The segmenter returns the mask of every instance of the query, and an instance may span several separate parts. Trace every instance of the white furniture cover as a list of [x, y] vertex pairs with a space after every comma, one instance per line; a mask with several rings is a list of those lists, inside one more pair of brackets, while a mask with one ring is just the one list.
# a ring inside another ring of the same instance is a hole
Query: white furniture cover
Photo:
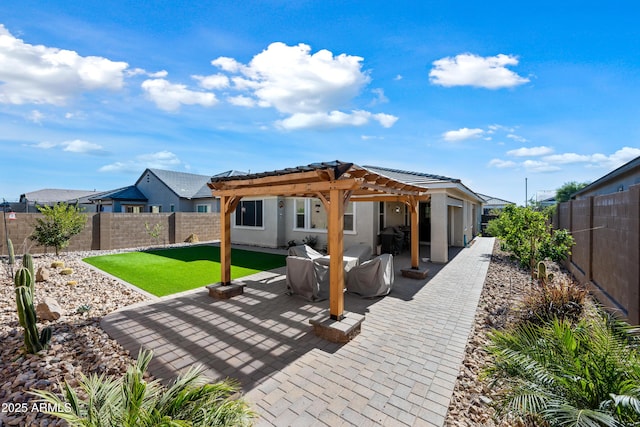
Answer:
[[293, 256], [286, 257], [286, 285], [288, 294], [297, 294], [308, 300], [313, 302], [323, 300], [329, 298], [329, 270], [328, 266], [322, 265], [307, 257]]
[[351, 269], [347, 278], [347, 292], [354, 293], [366, 298], [387, 295], [391, 290], [394, 280], [393, 256], [390, 254], [383, 254], [369, 261], [367, 261]]
[[309, 246], [305, 244], [306, 245], [299, 245], [293, 246], [288, 249], [288, 255], [292, 256], [305, 257], [311, 259], [319, 258], [323, 256], [323, 254], [319, 253]]

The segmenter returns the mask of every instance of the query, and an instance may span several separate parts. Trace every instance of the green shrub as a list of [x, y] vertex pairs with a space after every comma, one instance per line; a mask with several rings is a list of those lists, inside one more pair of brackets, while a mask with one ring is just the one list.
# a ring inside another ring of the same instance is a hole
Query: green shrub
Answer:
[[31, 392], [57, 410], [48, 413], [66, 420], [71, 427], [141, 426], [248, 426], [255, 415], [242, 398], [235, 398], [238, 391], [237, 385], [229, 380], [211, 384], [202, 376], [202, 367], [189, 369], [184, 375], [178, 377], [169, 388], [164, 387], [157, 381], [145, 381], [144, 375], [152, 356], [151, 352], [140, 350], [136, 364], [130, 366], [123, 378], [112, 379], [103, 375], [81, 376], [80, 387], [83, 391], [80, 397], [66, 381], [63, 387], [65, 396], [60, 397], [48, 391]]
[[640, 424], [640, 358], [636, 350], [620, 332], [626, 329], [619, 327], [613, 328], [606, 316], [596, 316], [573, 324], [567, 321], [554, 320], [543, 324], [522, 323], [510, 331], [495, 331], [490, 335], [491, 343], [487, 349], [493, 357], [493, 365], [483, 374], [494, 377], [493, 385], [499, 384], [502, 390], [498, 403], [499, 414], [525, 418], [537, 425], [560, 426], [627, 426]]

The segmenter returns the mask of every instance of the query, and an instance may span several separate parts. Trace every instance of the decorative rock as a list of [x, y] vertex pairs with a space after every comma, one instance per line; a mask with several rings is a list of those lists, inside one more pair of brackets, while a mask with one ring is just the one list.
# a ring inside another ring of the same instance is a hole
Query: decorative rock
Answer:
[[63, 315], [63, 311], [58, 302], [54, 299], [49, 297], [45, 297], [43, 302], [39, 303], [36, 308], [36, 312], [38, 316], [41, 320], [55, 320], [59, 319]]
[[36, 273], [36, 282], [44, 282], [48, 281], [50, 277], [50, 273], [48, 269], [44, 267], [39, 267]]
[[192, 233], [185, 240], [186, 243], [195, 243], [199, 242], [199, 239], [197, 235], [198, 234]]

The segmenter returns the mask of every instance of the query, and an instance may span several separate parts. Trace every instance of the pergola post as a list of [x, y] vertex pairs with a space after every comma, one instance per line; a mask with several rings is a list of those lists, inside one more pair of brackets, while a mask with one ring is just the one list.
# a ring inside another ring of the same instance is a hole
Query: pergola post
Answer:
[[220, 253], [221, 275], [220, 283], [223, 285], [231, 285], [231, 214], [235, 209], [240, 201], [240, 197], [236, 197], [223, 195], [220, 199], [221, 213], [220, 218], [221, 222], [220, 227]]
[[344, 205], [343, 201], [344, 197], [344, 190], [331, 188], [329, 194], [329, 206], [328, 233], [330, 252], [330, 264], [329, 268], [330, 272], [330, 318], [337, 321], [344, 319], [344, 269], [343, 265], [344, 245]]
[[409, 201], [411, 228], [411, 269], [419, 269], [419, 202], [415, 197], [410, 197]]

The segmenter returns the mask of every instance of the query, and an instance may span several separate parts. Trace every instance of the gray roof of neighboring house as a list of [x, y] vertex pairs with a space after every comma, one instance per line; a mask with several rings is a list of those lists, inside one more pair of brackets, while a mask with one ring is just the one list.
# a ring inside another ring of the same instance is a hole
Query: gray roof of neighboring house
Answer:
[[609, 173], [600, 178], [576, 192], [571, 195], [571, 199], [572, 198], [583, 193], [588, 192], [612, 179], [614, 179], [621, 175], [631, 171], [636, 168], [640, 168], [640, 156], [639, 156], [626, 163]]
[[23, 204], [25, 199], [29, 202], [35, 202], [43, 204], [62, 202], [70, 202], [81, 201], [81, 199], [87, 198], [102, 193], [101, 191], [78, 190], [62, 189], [43, 189], [23, 194], [20, 196], [20, 200]]
[[[211, 179], [211, 175], [202, 175], [180, 172], [157, 169], [147, 169], [152, 173], [179, 197], [188, 199], [199, 198], [212, 198], [211, 191], [206, 185]], [[140, 182], [146, 174], [146, 170], [136, 184]]]
[[129, 186], [106, 192], [101, 193], [97, 195], [91, 197], [88, 199], [92, 201], [105, 200], [116, 200], [139, 201], [146, 201], [148, 200], [144, 194], [135, 186]]
[[514, 203], [506, 200], [491, 196], [482, 194], [480, 193], [475, 193], [479, 196], [483, 199], [484, 199], [486, 205], [503, 205], [516, 204]]

